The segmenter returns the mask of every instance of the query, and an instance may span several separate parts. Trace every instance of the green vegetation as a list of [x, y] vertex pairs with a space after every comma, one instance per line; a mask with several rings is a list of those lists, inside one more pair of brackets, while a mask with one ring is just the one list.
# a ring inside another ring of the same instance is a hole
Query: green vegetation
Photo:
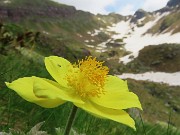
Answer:
[[106, 25], [113, 25], [111, 24], [118, 23], [120, 21], [125, 19], [125, 17], [121, 15], [114, 13], [108, 13], [110, 14], [106, 15], [97, 14], [97, 18], [99, 18], [99, 20], [106, 23]]
[[5, 1], [1, 0], [0, 3], [1, 5], [5, 5], [12, 8], [15, 7], [30, 7], [28, 6], [35, 7], [48, 7], [49, 5], [53, 5], [55, 7], [62, 7], [67, 5], [61, 4], [57, 4], [56, 2], [49, 0], [44, 0], [43, 2], [40, 0], [27, 1], [21, 0], [10, 0], [10, 3], [7, 4], [3, 2]]
[[141, 23], [136, 25], [140, 27], [143, 26], [150, 21], [155, 19], [155, 17], [150, 14], [146, 16], [145, 19], [140, 22]]
[[180, 14], [176, 11], [173, 12], [166, 16], [162, 18], [158, 21], [156, 25], [155, 25], [150, 29], [147, 31], [150, 33], [154, 33], [152, 34], [164, 32], [166, 31], [167, 32], [172, 32], [172, 34], [180, 32], [180, 26], [179, 28], [180, 18]]
[[[131, 114], [137, 119], [136, 124], [137, 130], [136, 132], [128, 127], [122, 125], [112, 121], [100, 119], [90, 115], [85, 112], [86, 111], [79, 110], [73, 128], [77, 133], [87, 133], [87, 135], [105, 135], [103, 134], [112, 135], [116, 135], [122, 134], [133, 135], [135, 134], [140, 135], [144, 134], [163, 135], [178, 135], [179, 133], [177, 129], [173, 126], [179, 126], [178, 118], [179, 114], [178, 103], [179, 103], [178, 94], [179, 87], [171, 87], [157, 84], [153, 83], [144, 82], [140, 82], [129, 80], [129, 88], [136, 93], [137, 93], [143, 105], [144, 110], [141, 112], [135, 110], [131, 110]], [[61, 127], [60, 128], [62, 131], [64, 128], [72, 105], [68, 103], [56, 108], [52, 109], [45, 109], [24, 100], [20, 97], [14, 92], [6, 87], [4, 83], [6, 81], [12, 81], [20, 77], [36, 75], [37, 76], [52, 79], [48, 73], [45, 69], [44, 65], [34, 61], [26, 57], [22, 57], [20, 53], [15, 53], [11, 52], [8, 56], [1, 55], [0, 60], [1, 63], [0, 68], [1, 69], [0, 76], [0, 96], [2, 97], [0, 100], [0, 131], [9, 132], [9, 128], [16, 130], [13, 132], [21, 131], [26, 133], [36, 124], [40, 122], [45, 121], [41, 129], [42, 131], [46, 131], [51, 134], [55, 134], [55, 128]], [[151, 124], [144, 121], [148, 120], [154, 123], [161, 121], [157, 124]], [[159, 124], [165, 122], [163, 123], [169, 122], [169, 127], [165, 124], [166, 125]], [[170, 115], [169, 113], [171, 109], [176, 110]], [[143, 119], [143, 123], [138, 115], [141, 114]], [[171, 96], [173, 96], [173, 100], [171, 100]], [[168, 106], [165, 106], [167, 102]], [[171, 117], [169, 121], [169, 116]]]
[[[9, 132], [9, 128], [14, 129], [14, 134], [20, 134], [19, 130], [26, 133], [36, 124], [40, 122], [45, 121], [41, 129], [51, 134], [55, 134], [55, 128], [60, 127], [60, 131], [57, 132], [63, 131], [72, 105], [68, 103], [53, 109], [45, 109], [30, 103], [22, 99], [14, 92], [6, 87], [4, 83], [6, 81], [10, 82], [18, 78], [28, 76], [37, 76], [52, 79], [46, 70], [43, 61], [44, 56], [50, 55], [54, 49], [58, 49], [57, 53], [71, 61], [76, 61], [76, 59], [81, 59], [80, 52], [77, 47], [70, 46], [69, 38], [66, 38], [62, 36], [51, 38], [40, 33], [34, 41], [35, 46], [32, 49], [31, 39], [34, 39], [36, 32], [31, 32], [31, 36], [27, 37], [24, 29], [16, 25], [9, 24], [1, 26], [1, 47], [4, 47], [4, 39], [7, 39], [6, 45], [8, 49], [1, 51], [0, 58], [0, 92], [1, 97], [0, 102], [0, 131]], [[136, 135], [147, 134], [162, 135], [166, 134], [177, 135], [179, 134], [175, 127], [179, 127], [179, 121], [175, 118], [179, 117], [178, 98], [178, 94], [177, 94], [179, 87], [172, 87], [145, 82], [140, 83], [135, 81], [129, 81], [129, 86], [131, 90], [138, 94], [143, 105], [144, 111], [140, 112], [132, 109], [131, 114], [137, 119], [136, 123], [137, 130], [136, 132], [129, 128], [115, 122], [96, 118], [79, 109], [73, 129], [78, 133], [87, 133], [90, 135], [94, 135], [107, 134], [111, 135], [118, 134]], [[103, 58], [102, 56], [98, 59], [104, 59], [110, 56], [115, 60], [110, 59], [105, 63], [113, 69], [111, 72], [116, 68], [112, 66], [117, 64], [117, 58], [124, 52], [120, 53], [116, 49], [109, 51], [109, 54]], [[25, 46], [21, 46], [17, 39], [19, 35], [23, 35], [22, 40]], [[171, 124], [170, 128], [161, 124], [155, 124], [158, 121]], [[171, 109], [176, 111], [172, 113], [170, 121], [169, 118], [170, 114], [169, 113]], [[5, 33], [11, 33], [10, 37], [4, 37]], [[15, 42], [18, 47], [13, 47], [12, 41]], [[141, 114], [143, 119], [143, 123], [138, 115]], [[158, 111], [158, 108], [160, 108], [165, 111]], [[170, 96], [174, 96], [173, 100], [171, 100]], [[64, 45], [60, 46], [59, 47], [59, 43]], [[158, 102], [158, 105], [154, 104]], [[153, 111], [157, 109], [157, 112]], [[150, 122], [154, 123], [154, 124], [148, 123]], [[149, 122], [144, 122], [148, 120]]]
[[152, 71], [171, 72], [176, 72], [180, 71], [180, 45], [178, 44], [160, 44], [162, 45], [158, 45], [154, 46], [152, 45], [144, 47], [139, 53], [138, 57], [133, 60], [126, 65], [122, 66], [124, 65], [119, 66], [118, 71], [122, 73], [125, 72], [142, 73], [148, 71]]
[[71, 61], [75, 61], [78, 59], [84, 58], [85, 56], [90, 54], [90, 52], [86, 49], [82, 43], [74, 39], [65, 35], [62, 34], [57, 36], [48, 36], [40, 32], [30, 31], [26, 30], [19, 26], [14, 24], [1, 24], [0, 31], [0, 50], [1, 54], [3, 54], [8, 55], [9, 51], [16, 51], [23, 54], [22, 50], [31, 50], [32, 54], [37, 53], [43, 56], [56, 55], [64, 57], [71, 60]]
[[[103, 27], [107, 26], [101, 22], [98, 22], [95, 17], [91, 14], [86, 14], [80, 11], [76, 11], [76, 13], [72, 16], [68, 18], [60, 18], [46, 17], [42, 18], [41, 17], [42, 21], [38, 23], [34, 23], [34, 20], [38, 21], [39, 16], [28, 17], [26, 20], [21, 20], [20, 22], [16, 22], [16, 24], [18, 24], [27, 28], [32, 28], [30, 29], [41, 31], [41, 32], [45, 31], [49, 33], [50, 34], [55, 34], [57, 35], [63, 33], [68, 34], [68, 36], [76, 36], [76, 33], [84, 34], [88, 31], [93, 31], [94, 29], [98, 29], [100, 25]], [[80, 24], [82, 25], [79, 25]]]
[[[1, 1], [0, 6], [1, 7], [2, 5], [5, 14], [8, 9], [8, 13], [7, 16], [2, 19], [3, 22], [10, 23], [14, 22], [17, 25], [19, 25], [32, 30], [37, 31], [51, 35], [57, 36], [58, 35], [65, 35], [68, 37], [70, 37], [75, 40], [81, 41], [83, 43], [86, 38], [88, 38], [87, 31], [94, 31], [95, 29], [99, 29], [100, 27], [104, 28], [108, 25], [102, 21], [98, 20], [96, 16], [90, 13], [82, 11], [77, 10], [73, 7], [62, 4], [57, 3], [50, 0], [44, 0], [43, 2], [40, 0], [27, 1], [21, 0], [12, 0], [11, 3], [5, 4]], [[76, 35], [80, 33], [84, 37], [80, 38]], [[97, 40], [101, 40], [101, 36], [97, 36], [96, 38]], [[102, 35], [107, 37], [107, 35]]]
[[179, 103], [180, 102], [179, 95], [180, 97], [179, 93], [180, 87], [178, 86], [170, 86], [163, 84], [154, 83], [145, 81], [137, 81], [129, 79], [128, 82], [129, 89], [131, 90], [138, 95], [144, 109], [143, 108], [142, 116], [144, 119], [150, 122], [156, 123], [159, 122], [163, 122], [167, 123], [168, 121], [169, 116], [171, 120], [170, 124], [176, 127], [180, 127], [180, 120], [178, 119], [177, 119], [180, 115], [179, 110], [180, 112]]
[[180, 28], [178, 24], [180, 23], [180, 14], [176, 13], [175, 14], [168, 16], [164, 19], [161, 25], [160, 30], [161, 32], [168, 28], [169, 28], [171, 29], [167, 31], [169, 31], [173, 29], [173, 33], [175, 33], [180, 32]]
[[133, 17], [132, 15], [131, 22], [137, 23], [139, 19], [141, 19], [145, 17], [146, 18], [147, 18], [152, 14], [142, 9], [138, 9], [135, 13]]
[[163, 31], [172, 25], [176, 19], [177, 18], [174, 18], [171, 16], [167, 17], [162, 21], [160, 28], [161, 33]]
[[115, 42], [121, 42], [119, 43], [123, 42], [123, 39], [116, 39]]

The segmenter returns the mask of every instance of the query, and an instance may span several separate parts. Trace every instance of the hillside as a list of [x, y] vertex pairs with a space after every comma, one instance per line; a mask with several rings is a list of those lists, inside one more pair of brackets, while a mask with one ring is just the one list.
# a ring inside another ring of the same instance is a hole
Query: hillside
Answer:
[[124, 72], [133, 73], [141, 73], [149, 71], [160, 72], [166, 72], [171, 73], [180, 71], [180, 44], [160, 44], [160, 45], [153, 46], [155, 45], [151, 45], [144, 47], [141, 51], [140, 49], [139, 54], [135, 59], [123, 66], [121, 65], [118, 70], [122, 73]]
[[52, 1], [46, 0], [43, 1], [39, 0], [28, 1], [20, 0], [11, 0], [8, 2], [4, 3], [4, 1], [1, 1], [0, 8], [0, 21], [4, 23], [8, 22], [9, 23], [13, 22], [27, 28], [28, 29], [39, 31], [46, 34], [55, 35], [66, 35], [73, 38], [73, 39], [77, 39], [80, 37], [77, 35], [81, 35], [83, 34], [89, 30], [91, 30], [99, 28], [99, 26], [104, 27], [105, 25], [102, 21], [98, 21], [94, 14], [77, 10], [74, 7], [61, 4]]
[[171, 32], [172, 34], [180, 32], [179, 24], [180, 22], [180, 2], [177, 0], [170, 0], [165, 7], [156, 11], [152, 12], [147, 12], [142, 9], [137, 10], [133, 16], [132, 17], [131, 22], [132, 22], [137, 24], [137, 26], [142, 27], [143, 26], [150, 21], [154, 20], [157, 16], [161, 16], [162, 14], [166, 14], [166, 15], [161, 17], [156, 23], [155, 25], [150, 28], [147, 32], [148, 33], [157, 34], [162, 33], [166, 33]]
[[166, 33], [171, 32], [172, 34], [180, 32], [180, 25], [179, 27], [180, 21], [180, 7], [176, 7], [174, 8], [170, 11], [168, 11], [169, 13], [168, 15], [162, 18], [158, 21], [156, 25], [155, 25], [150, 29], [147, 31], [150, 33], [156, 34], [157, 33]]

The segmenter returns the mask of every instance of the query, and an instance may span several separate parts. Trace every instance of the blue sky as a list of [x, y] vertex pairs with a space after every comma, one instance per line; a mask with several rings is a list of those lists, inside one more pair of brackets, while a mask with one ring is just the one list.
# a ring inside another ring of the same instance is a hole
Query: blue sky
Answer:
[[135, 11], [141, 8], [147, 11], [154, 11], [163, 7], [167, 4], [168, 0], [53, 0], [55, 1], [69, 5], [75, 6], [77, 9], [81, 10], [88, 11], [95, 14], [99, 13], [103, 14], [107, 14], [111, 12], [115, 12], [123, 15], [127, 15], [134, 14]]
[[141, 8], [143, 4], [143, 0], [116, 0], [114, 3], [109, 5], [105, 7], [105, 10], [108, 12], [119, 12], [119, 13], [128, 15], [129, 14], [133, 14], [137, 9]]

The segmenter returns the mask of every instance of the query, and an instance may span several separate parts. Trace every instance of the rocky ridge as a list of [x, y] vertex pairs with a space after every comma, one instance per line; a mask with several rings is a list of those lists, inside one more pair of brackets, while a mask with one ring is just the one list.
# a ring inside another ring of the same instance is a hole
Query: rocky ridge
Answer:
[[12, 20], [13, 21], [18, 22], [25, 19], [30, 18], [35, 20], [38, 21], [42, 20], [47, 17], [56, 18], [67, 18], [75, 15], [76, 11], [75, 7], [71, 6], [66, 6], [62, 5], [58, 7], [52, 6], [48, 6], [44, 8], [45, 7], [31, 6], [32, 5], [26, 6], [18, 6], [14, 7], [10, 5], [4, 5], [0, 4], [0, 21]]
[[167, 4], [168, 7], [173, 7], [180, 6], [180, 1], [178, 0], [170, 0]]

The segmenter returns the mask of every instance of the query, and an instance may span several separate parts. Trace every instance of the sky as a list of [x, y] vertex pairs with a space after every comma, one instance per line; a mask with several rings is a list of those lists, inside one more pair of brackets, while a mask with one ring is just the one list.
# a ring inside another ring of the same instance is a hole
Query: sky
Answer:
[[103, 14], [107, 14], [111, 12], [120, 13], [118, 14], [125, 15], [131, 15], [135, 13], [135, 11], [136, 11], [141, 8], [147, 11], [154, 11], [159, 9], [165, 6], [169, 0], [52, 0], [54, 1], [69, 5], [75, 6], [77, 8], [75, 9], [81, 10], [88, 11], [94, 14], [100, 13]]

